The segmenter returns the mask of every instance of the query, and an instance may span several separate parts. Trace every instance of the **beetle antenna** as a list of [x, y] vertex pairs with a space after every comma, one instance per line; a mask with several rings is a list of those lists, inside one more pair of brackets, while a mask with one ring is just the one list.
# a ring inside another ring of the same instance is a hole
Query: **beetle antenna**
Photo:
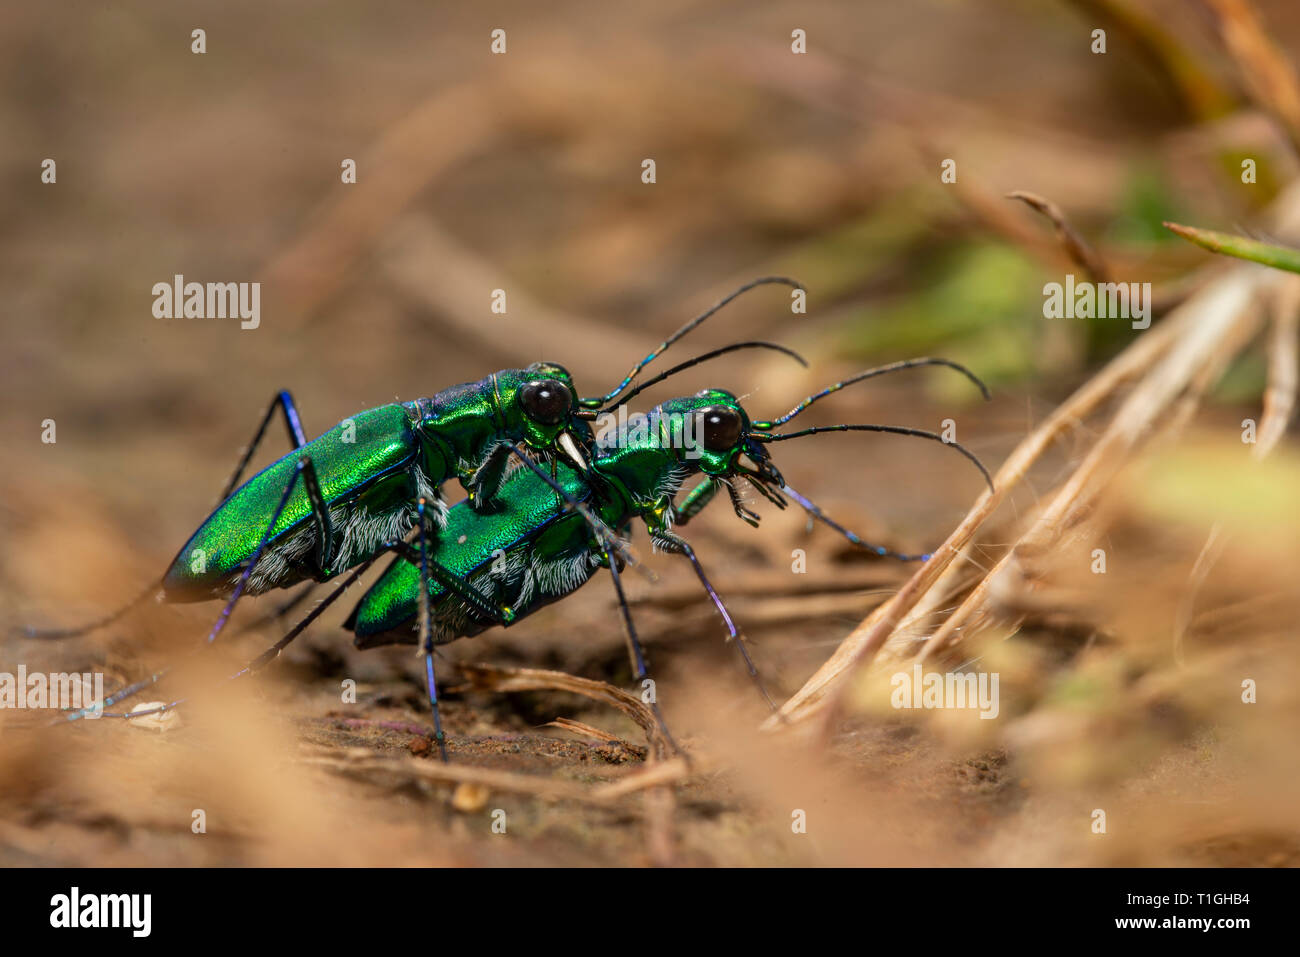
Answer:
[[77, 627], [41, 629], [29, 625], [19, 629], [19, 634], [26, 638], [42, 640], [59, 640], [75, 637], [98, 630], [115, 622], [156, 594], [162, 589], [162, 580], [154, 582], [127, 603], [109, 614]]
[[640, 384], [621, 398], [617, 404], [623, 405], [629, 402], [634, 396], [656, 384], [674, 375], [692, 367], [728, 353], [745, 349], [758, 348], [776, 351], [789, 356], [806, 368], [808, 363], [800, 354], [786, 347], [766, 341], [744, 341], [713, 350], [681, 363]]
[[666, 339], [651, 353], [635, 365], [619, 384], [611, 391], [602, 397], [581, 399], [580, 404], [587, 408], [599, 408], [614, 399], [628, 387], [646, 365], [650, 363], [672, 345], [729, 303], [749, 290], [761, 285], [772, 284], [782, 284], [801, 291], [804, 287], [798, 282], [790, 278], [777, 276], [768, 276], [759, 278], [746, 283], [685, 324]]
[[992, 478], [987, 469], [973, 453], [957, 442], [948, 440], [936, 433], [924, 430], [895, 426], [868, 424], [838, 424], [829, 426], [814, 427], [791, 433], [775, 434], [749, 433], [749, 437], [759, 442], [770, 443], [816, 434], [830, 432], [863, 431], [889, 433], [923, 438], [938, 442], [957, 451], [975, 464], [983, 476], [991, 493], [994, 489]]
[[807, 511], [812, 517], [822, 522], [839, 533], [854, 545], [870, 551], [879, 556], [906, 562], [919, 561], [927, 561], [932, 557], [931, 553], [926, 553], [911, 555], [897, 552], [867, 542], [855, 533], [829, 517], [814, 503], [787, 485], [782, 490]]
[[755, 428], [766, 430], [777, 427], [791, 420], [817, 401], [852, 384], [889, 373], [922, 366], [944, 366], [955, 370], [970, 379], [980, 390], [985, 400], [991, 399], [990, 391], [983, 381], [965, 366], [947, 359], [932, 357], [921, 357], [897, 362], [868, 370], [836, 383], [805, 399], [785, 414], [773, 420], [752, 423]]

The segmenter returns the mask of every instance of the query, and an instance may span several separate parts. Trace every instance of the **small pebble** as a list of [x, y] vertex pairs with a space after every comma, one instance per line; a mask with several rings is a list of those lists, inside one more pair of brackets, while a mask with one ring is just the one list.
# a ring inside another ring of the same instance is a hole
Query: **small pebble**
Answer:
[[456, 788], [451, 798], [451, 805], [454, 810], [464, 813], [475, 813], [481, 811], [486, 805], [490, 794], [489, 789], [481, 785], [462, 781]]
[[[133, 726], [160, 732], [174, 730], [182, 725], [181, 715], [178, 710], [169, 710], [128, 718], [128, 723]], [[165, 706], [168, 702], [156, 701], [141, 703], [131, 710], [132, 715], [142, 712], [148, 712]]]

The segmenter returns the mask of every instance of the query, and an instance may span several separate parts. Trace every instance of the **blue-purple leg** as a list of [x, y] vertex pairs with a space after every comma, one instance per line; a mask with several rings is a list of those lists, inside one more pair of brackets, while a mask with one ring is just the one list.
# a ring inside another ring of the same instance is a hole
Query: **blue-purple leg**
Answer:
[[[210, 646], [223, 630], [239, 600], [243, 595], [253, 572], [265, 552], [276, 525], [285, 509], [297, 483], [310, 475], [311, 484], [315, 485], [315, 471], [310, 457], [304, 456], [298, 460], [294, 473], [287, 484], [257, 547], [240, 577], [230, 597], [206, 637], [205, 646]], [[110, 707], [155, 684], [170, 672], [171, 668], [165, 668], [116, 692], [105, 700], [102, 707]], [[84, 708], [68, 714], [67, 720], [72, 721], [85, 717], [96, 709]], [[324, 519], [328, 530], [328, 515]], [[317, 507], [313, 501], [313, 512]]]
[[744, 641], [724, 603], [708, 579], [692, 547], [683, 539], [668, 531], [656, 531], [651, 535], [656, 545], [668, 552], [685, 556], [691, 563], [694, 570], [714, 605], [722, 617], [729, 633], [729, 639], [738, 649], [751, 678], [771, 710], [777, 712], [777, 706], [765, 688], [745, 646]]
[[430, 577], [430, 563], [428, 553], [428, 536], [425, 520], [426, 501], [422, 497], [418, 503], [418, 528], [420, 608], [420, 648], [425, 660], [426, 683], [435, 729], [434, 738], [438, 745], [441, 759], [445, 764], [448, 760], [445, 736], [441, 723], [434, 666], [434, 651], [431, 598], [429, 589]]
[[[300, 448], [307, 443], [299, 414], [291, 394], [286, 390], [278, 393], [269, 406], [261, 421], [252, 441], [245, 450], [231, 478], [227, 484], [218, 501], [225, 501], [234, 489], [260, 443], [277, 408], [282, 410], [290, 441], [294, 449]], [[131, 601], [109, 614], [86, 624], [70, 628], [40, 629], [33, 626], [23, 626], [18, 633], [28, 638], [47, 640], [65, 639], [80, 636], [103, 628], [115, 622], [146, 601], [160, 592], [161, 584], [161, 580], [152, 583]]]
[[246, 448], [232, 476], [221, 495], [220, 501], [227, 499], [237, 486], [239, 480], [250, 462], [265, 434], [271, 420], [278, 407], [282, 412], [292, 449], [302, 448], [307, 442], [299, 414], [291, 394], [286, 390], [282, 390], [274, 398], [267, 409], [252, 440]]
[[[635, 680], [640, 686], [649, 676], [642, 647], [633, 620], [630, 607], [627, 601], [616, 560], [608, 549], [602, 546], [602, 557], [608, 566], [614, 586], [628, 641], [631, 660], [635, 673]], [[649, 704], [661, 732], [670, 748], [674, 752], [681, 752], [667, 726], [658, 705], [656, 691], [652, 696]]]

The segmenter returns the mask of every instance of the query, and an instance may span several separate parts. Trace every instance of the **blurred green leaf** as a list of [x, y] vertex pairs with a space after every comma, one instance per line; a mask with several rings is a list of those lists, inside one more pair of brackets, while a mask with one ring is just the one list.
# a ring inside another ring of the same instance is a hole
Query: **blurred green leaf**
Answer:
[[1275, 245], [1231, 234], [1181, 225], [1173, 222], [1164, 222], [1165, 227], [1174, 233], [1207, 250], [1291, 272], [1300, 273], [1300, 250]]

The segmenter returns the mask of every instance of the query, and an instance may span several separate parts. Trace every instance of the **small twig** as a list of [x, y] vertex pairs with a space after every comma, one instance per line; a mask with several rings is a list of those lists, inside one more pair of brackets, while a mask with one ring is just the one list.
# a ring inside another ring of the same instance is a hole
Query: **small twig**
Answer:
[[469, 680], [469, 684], [473, 689], [500, 692], [540, 690], [555, 690], [575, 693], [614, 706], [638, 724], [646, 735], [648, 743], [662, 755], [671, 749], [665, 738], [653, 710], [633, 695], [607, 683], [578, 677], [561, 672], [542, 669], [520, 668], [504, 668], [482, 665], [462, 665], [461, 670]]
[[1021, 201], [1050, 220], [1062, 245], [1072, 261], [1084, 269], [1091, 279], [1097, 282], [1109, 282], [1109, 271], [1105, 263], [1070, 223], [1061, 209], [1056, 204], [1037, 194], [1021, 190], [1007, 194], [1007, 198]]
[[542, 726], [549, 727], [555, 727], [605, 743], [616, 743], [627, 746], [626, 742], [618, 736], [578, 721], [568, 718], [560, 717]]
[[613, 801], [646, 788], [653, 788], [680, 783], [703, 770], [702, 762], [698, 759], [693, 759], [689, 764], [684, 758], [675, 757], [664, 761], [657, 761], [645, 770], [629, 774], [617, 781], [598, 786], [591, 792], [593, 800], [604, 802]]

